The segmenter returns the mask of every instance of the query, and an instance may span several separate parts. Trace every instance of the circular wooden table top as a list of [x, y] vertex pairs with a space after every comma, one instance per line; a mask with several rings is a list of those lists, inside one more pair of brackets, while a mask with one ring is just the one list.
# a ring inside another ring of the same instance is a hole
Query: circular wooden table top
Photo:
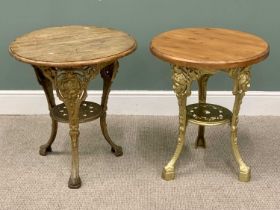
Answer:
[[163, 33], [155, 37], [151, 42], [150, 49], [153, 54], [161, 59], [170, 63], [188, 67], [193, 67], [203, 69], [224, 69], [249, 66], [265, 59], [269, 53], [269, 46], [267, 42], [256, 36], [251, 34], [238, 31], [218, 28], [187, 28], [183, 29], [177, 29]]
[[14, 42], [11, 43], [9, 48], [10, 54], [20, 61], [34, 65], [41, 66], [70, 67], [76, 67], [96, 64], [97, 63], [112, 61], [124, 56], [132, 52], [136, 49], [136, 40], [124, 32], [113, 29], [100, 28], [93, 26], [63, 26], [61, 27], [54, 27], [37, 30], [17, 38]]

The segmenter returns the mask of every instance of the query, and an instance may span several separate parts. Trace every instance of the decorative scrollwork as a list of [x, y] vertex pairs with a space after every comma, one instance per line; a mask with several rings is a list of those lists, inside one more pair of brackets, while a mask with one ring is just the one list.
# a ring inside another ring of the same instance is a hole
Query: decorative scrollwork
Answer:
[[250, 67], [241, 67], [243, 68], [239, 68], [229, 69], [229, 74], [234, 80], [233, 95], [235, 95], [235, 99], [231, 123], [231, 143], [233, 152], [235, 159], [239, 166], [239, 180], [242, 181], [249, 181], [251, 172], [250, 167], [246, 165], [246, 164], [243, 160], [239, 151], [238, 144], [237, 132], [238, 128], [237, 129], [238, 121], [238, 117], [243, 97], [250, 86]]
[[99, 73], [100, 69], [95, 66], [88, 66], [78, 69], [71, 69], [52, 67], [40, 67], [40, 68], [43, 72], [45, 76], [51, 80], [56, 89], [58, 97], [63, 101], [66, 100], [72, 100], [76, 99], [83, 100], [86, 96], [86, 92], [89, 81], [92, 79]]
[[229, 74], [234, 80], [234, 84], [233, 93], [234, 95], [239, 94], [245, 93], [249, 88], [250, 86], [250, 78], [251, 76], [250, 71], [250, 67], [243, 67], [241, 68], [237, 68], [229, 69]]
[[173, 88], [177, 96], [181, 95], [185, 95], [189, 96], [191, 93], [191, 85], [193, 81], [198, 79], [202, 76], [203, 72], [195, 68], [183, 67], [181, 67], [174, 65], [172, 69], [173, 69], [173, 74], [172, 78], [173, 82]]
[[238, 116], [240, 109], [241, 103], [246, 91], [249, 89], [250, 85], [250, 67], [244, 67], [240, 68], [237, 68], [229, 69], [229, 75], [234, 79], [233, 94], [234, 96], [235, 94], [235, 101], [233, 109], [232, 121], [232, 125], [233, 129], [236, 129], [238, 121]]
[[173, 73], [172, 77], [173, 81], [173, 88], [178, 100], [179, 110], [179, 132], [177, 145], [174, 153], [171, 159], [168, 163], [164, 168], [162, 173], [162, 177], [163, 179], [168, 181], [169, 180], [174, 179], [175, 175], [174, 167], [181, 153], [185, 140], [185, 135], [187, 122], [186, 107], [186, 100], [187, 96], [191, 94], [191, 85], [193, 81], [199, 79], [203, 73], [199, 70], [194, 68], [182, 67], [181, 67], [174, 65], [173, 67], [172, 65]]
[[87, 88], [90, 80], [96, 76], [100, 71], [100, 67], [96, 65], [79, 68], [67, 68], [45, 67], [40, 67], [44, 75], [52, 81], [52, 83], [56, 90], [59, 99], [63, 101], [66, 107], [68, 112], [69, 122], [70, 131], [69, 132], [71, 138], [72, 152], [72, 165], [71, 174], [68, 185], [71, 188], [77, 188], [81, 186], [81, 180], [79, 176], [79, 167], [78, 148], [79, 126], [79, 119], [80, 105], [85, 99], [87, 95]]
[[[107, 62], [94, 65], [77, 68], [41, 67], [38, 67], [45, 77], [49, 79], [53, 87], [55, 87], [58, 97], [65, 103], [60, 105], [56, 106], [51, 109], [53, 115], [53, 119], [58, 119], [58, 120], [67, 122], [69, 119], [69, 125], [70, 129], [69, 133], [71, 138], [72, 152], [72, 165], [71, 174], [68, 185], [71, 188], [79, 188], [81, 185], [81, 180], [79, 176], [79, 162], [78, 151], [79, 123], [85, 120], [95, 119], [101, 116], [103, 112], [103, 108], [99, 105], [89, 102], [85, 102], [87, 94], [87, 88], [90, 80], [94, 78], [102, 69], [106, 69], [106, 65], [107, 66], [113, 63], [111, 62]], [[108, 76], [114, 77], [114, 73]], [[114, 148], [119, 156], [120, 153]], [[52, 142], [48, 144], [47, 150]], [[41, 79], [38, 81], [42, 83]]]
[[57, 93], [59, 98], [62, 100], [82, 100], [86, 97], [86, 93], [87, 87], [90, 77], [90, 75], [86, 72], [64, 71], [66, 72], [57, 72], [57, 75], [55, 79], [55, 85], [57, 89]]
[[[75, 123], [70, 121], [76, 121], [79, 119], [75, 119], [79, 116], [73, 112], [78, 112], [78, 107], [80, 107], [81, 102], [84, 101], [87, 96], [87, 88], [89, 81], [95, 77], [99, 73], [100, 69], [98, 65], [88, 66], [82, 67], [78, 69], [72, 68], [45, 67], [40, 67], [44, 75], [50, 80], [51, 80], [56, 90], [58, 96], [60, 100], [64, 102], [68, 110], [69, 114], [69, 120], [70, 124]], [[77, 117], [74, 117], [75, 114]]]

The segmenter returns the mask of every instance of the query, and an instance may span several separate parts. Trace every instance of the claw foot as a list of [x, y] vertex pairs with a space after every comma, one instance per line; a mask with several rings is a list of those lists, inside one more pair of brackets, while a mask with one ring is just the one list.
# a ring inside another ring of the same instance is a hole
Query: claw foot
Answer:
[[202, 148], [206, 148], [205, 139], [204, 137], [200, 137], [198, 136], [196, 140], [195, 148], [202, 147]]
[[51, 146], [45, 145], [41, 145], [43, 146], [40, 146], [39, 154], [42, 156], [46, 156], [48, 152], [52, 152], [52, 150]]
[[123, 155], [122, 147], [118, 146], [114, 147], [112, 147], [111, 150], [112, 154], [113, 152], [115, 156], [118, 157]]
[[81, 187], [81, 181], [80, 177], [74, 178], [74, 179], [70, 177], [69, 179], [68, 186], [70, 189], [77, 189]]
[[240, 168], [239, 177], [239, 181], [244, 182], [249, 182], [251, 177], [251, 171], [250, 167], [242, 167], [244, 168]]
[[165, 181], [169, 181], [175, 179], [175, 175], [174, 168], [169, 168], [165, 167], [162, 172], [162, 179], [167, 180]]

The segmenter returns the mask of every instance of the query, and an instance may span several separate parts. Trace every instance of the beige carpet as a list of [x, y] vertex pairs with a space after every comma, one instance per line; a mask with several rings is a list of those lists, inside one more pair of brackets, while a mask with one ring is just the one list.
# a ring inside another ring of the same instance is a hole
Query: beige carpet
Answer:
[[160, 177], [162, 168], [171, 156], [175, 148], [177, 133], [177, 117], [115, 116], [109, 116], [108, 121], [109, 130], [113, 139], [124, 148], [124, 156], [117, 158], [110, 153], [110, 148], [103, 138], [97, 121], [80, 125], [80, 175], [82, 179], [82, 187], [77, 190], [71, 190], [67, 188], [70, 166], [70, 148], [67, 124], [59, 124], [58, 136], [53, 146], [53, 153], [45, 157], [39, 156], [38, 147], [48, 139], [50, 128], [50, 121], [48, 116], [0, 116], [0, 209], [125, 209], [260, 209], [280, 209], [280, 117], [241, 117], [239, 133], [241, 152], [245, 160], [252, 168], [252, 180], [248, 183], [242, 183], [237, 180], [236, 166], [231, 153], [228, 126], [211, 127], [206, 129], [207, 146], [206, 150], [194, 148], [197, 127], [193, 125], [187, 129], [187, 143], [176, 169], [177, 175], [175, 181], [165, 182]]

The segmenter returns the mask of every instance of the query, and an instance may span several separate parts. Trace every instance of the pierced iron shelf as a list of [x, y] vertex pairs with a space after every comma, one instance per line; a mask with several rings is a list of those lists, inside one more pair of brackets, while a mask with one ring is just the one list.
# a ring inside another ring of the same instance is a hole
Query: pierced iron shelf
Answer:
[[[100, 105], [96, 103], [87, 101], [83, 101], [80, 106], [79, 115], [79, 122], [81, 123], [91, 121], [96, 119], [100, 117], [103, 113], [101, 106], [102, 105]], [[65, 123], [69, 122], [69, 115], [66, 107], [64, 103], [63, 103], [54, 107], [51, 111], [51, 116], [59, 122], [61, 122]]]
[[206, 103], [195, 103], [197, 104], [193, 104], [186, 106], [187, 112], [187, 117], [189, 122], [200, 125], [219, 125], [232, 122], [231, 121], [232, 116], [232, 112], [226, 108], [218, 105]]

